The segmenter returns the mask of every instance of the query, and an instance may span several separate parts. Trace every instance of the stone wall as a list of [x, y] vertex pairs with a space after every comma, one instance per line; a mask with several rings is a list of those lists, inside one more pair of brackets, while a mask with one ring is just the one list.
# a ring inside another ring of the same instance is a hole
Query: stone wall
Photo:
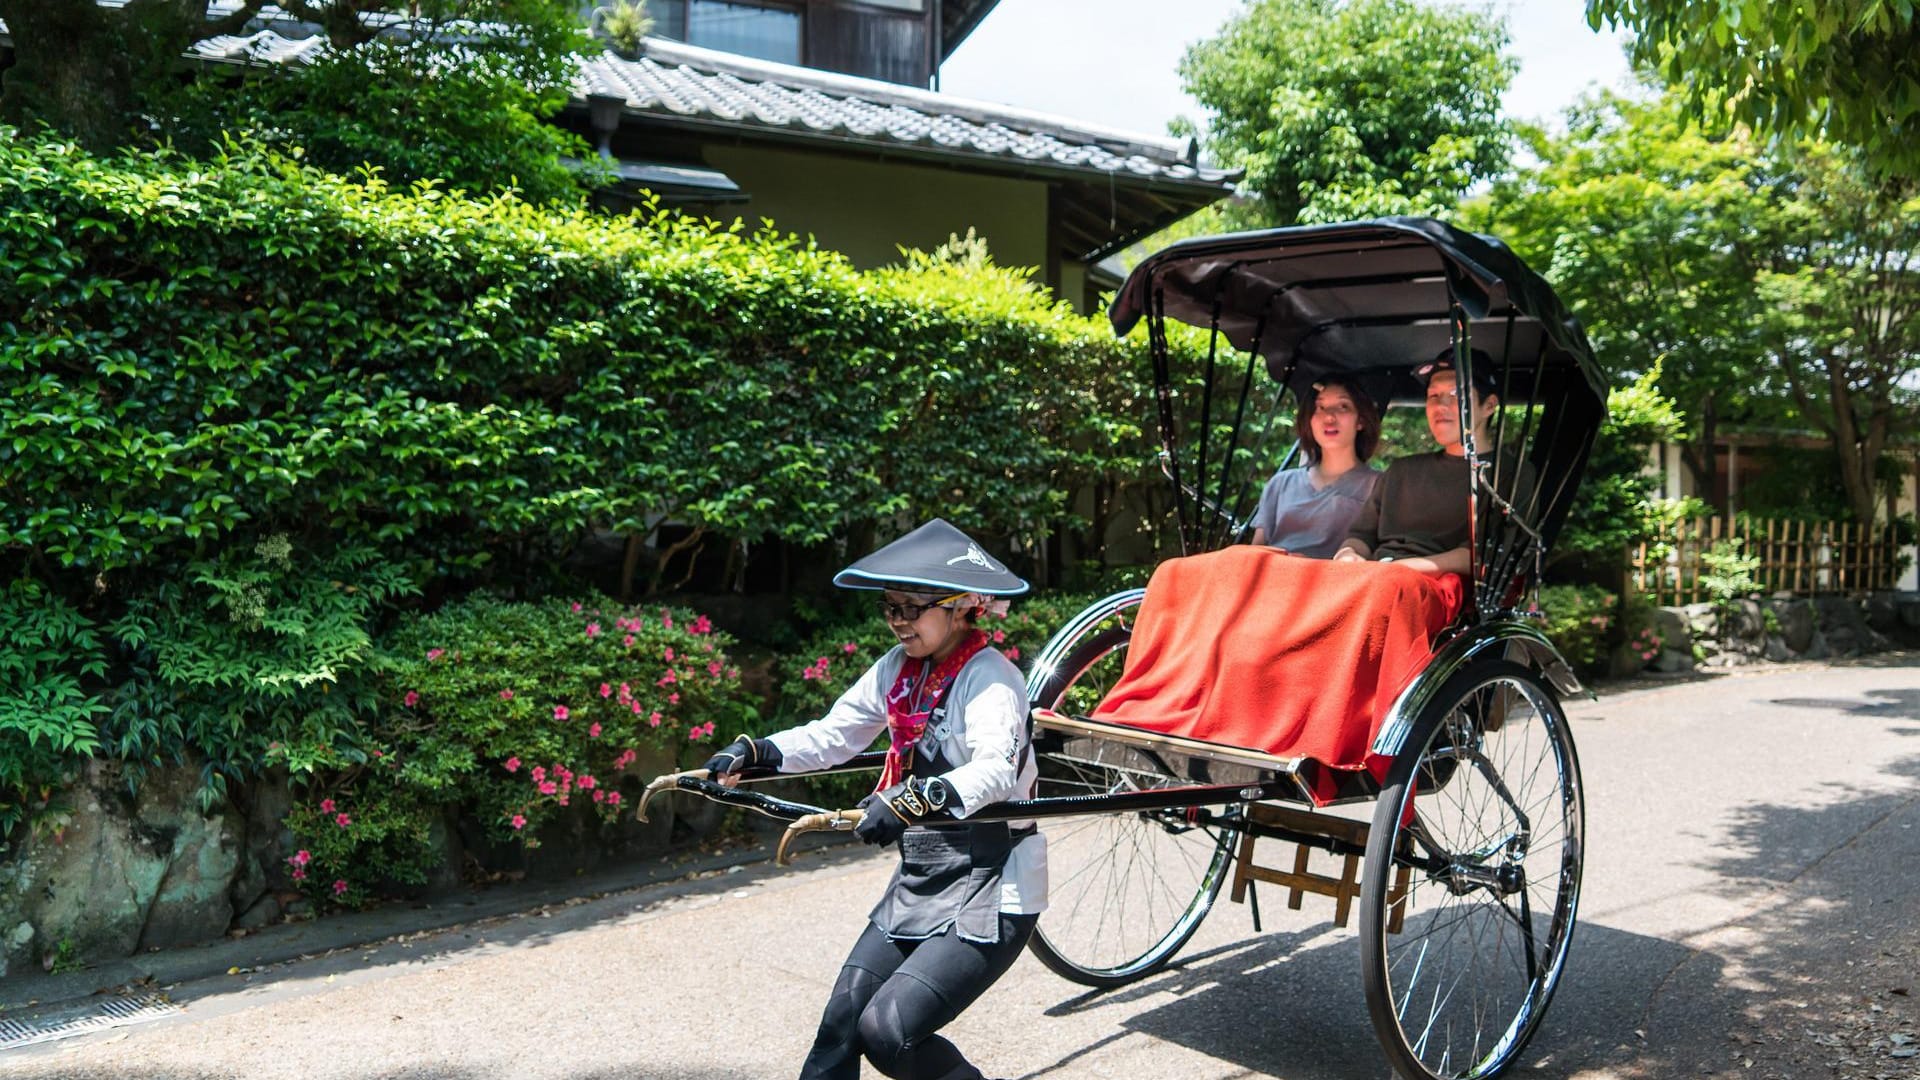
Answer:
[[1724, 614], [1717, 606], [1706, 603], [1656, 609], [1656, 626], [1663, 640], [1663, 651], [1652, 666], [1667, 673], [1696, 668], [1723, 668], [1755, 663], [1854, 657], [1900, 647], [1920, 647], [1920, 592], [1881, 592], [1863, 599], [1833, 596], [1811, 598], [1784, 596], [1736, 601]]
[[[293, 849], [293, 835], [283, 826], [294, 796], [284, 775], [268, 775], [235, 791], [233, 799], [204, 811], [199, 804], [200, 770], [178, 766], [147, 771], [135, 781], [112, 764], [94, 761], [63, 794], [60, 828], [44, 823], [23, 833], [0, 861], [0, 977], [55, 962], [100, 963], [142, 951], [198, 943], [290, 918], [310, 917], [315, 909], [288, 876], [286, 857]], [[439, 871], [424, 891], [442, 892], [461, 886], [468, 871], [478, 879], [565, 878], [582, 869], [658, 857], [678, 836], [699, 838], [720, 824], [720, 806], [681, 799], [660, 799], [650, 809], [651, 823], [627, 820], [604, 828], [583, 804], [579, 820], [561, 818], [542, 830], [537, 851], [496, 843], [452, 814], [435, 832]], [[672, 767], [665, 758], [645, 763], [658, 772]]]

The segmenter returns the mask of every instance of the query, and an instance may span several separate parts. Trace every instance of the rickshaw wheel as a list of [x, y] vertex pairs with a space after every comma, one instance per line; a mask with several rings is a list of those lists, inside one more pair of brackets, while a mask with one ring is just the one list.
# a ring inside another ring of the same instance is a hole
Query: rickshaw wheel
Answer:
[[[1047, 820], [1050, 904], [1040, 917], [1029, 947], [1039, 960], [1062, 978], [1091, 987], [1116, 987], [1141, 979], [1163, 968], [1196, 931], [1210, 909], [1230, 866], [1234, 833], [1177, 809], [1135, 814], [1098, 813]], [[1184, 784], [1155, 753], [1092, 739], [1042, 740], [1035, 745], [1041, 797], [1115, 793]], [[1033, 696], [1033, 704], [1068, 713], [1088, 713], [1118, 678], [1131, 631], [1110, 625], [1091, 632], [1075, 645]]]
[[[1551, 689], [1519, 663], [1497, 661], [1475, 665], [1451, 678], [1416, 722], [1376, 806], [1366, 857], [1361, 913], [1362, 968], [1366, 997], [1375, 1031], [1399, 1074], [1408, 1078], [1478, 1078], [1495, 1076], [1515, 1061], [1539, 1025], [1562, 973], [1575, 921], [1583, 858], [1583, 798], [1578, 764], [1566, 717]], [[1403, 870], [1409, 875], [1404, 892], [1395, 886]]]

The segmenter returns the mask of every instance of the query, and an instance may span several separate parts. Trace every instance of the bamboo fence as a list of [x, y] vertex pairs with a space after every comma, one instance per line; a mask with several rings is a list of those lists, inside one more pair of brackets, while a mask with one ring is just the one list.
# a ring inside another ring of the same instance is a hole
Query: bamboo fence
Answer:
[[1652, 541], [1638, 545], [1632, 553], [1631, 570], [1636, 588], [1659, 605], [1701, 602], [1710, 599], [1700, 583], [1702, 554], [1724, 539], [1744, 539], [1743, 554], [1761, 558], [1755, 574], [1763, 592], [1800, 595], [1856, 594], [1893, 588], [1900, 571], [1900, 550], [1892, 526], [1869, 527], [1849, 522], [1812, 522], [1800, 520], [1713, 517], [1688, 519], [1663, 528]]

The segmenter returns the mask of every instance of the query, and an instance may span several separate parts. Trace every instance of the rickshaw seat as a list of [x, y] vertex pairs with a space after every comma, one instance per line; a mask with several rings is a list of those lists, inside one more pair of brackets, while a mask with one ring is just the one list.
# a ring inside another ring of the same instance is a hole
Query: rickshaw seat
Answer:
[[1097, 721], [1291, 757], [1308, 757], [1331, 769], [1370, 769], [1383, 776], [1385, 762], [1369, 760], [1372, 740], [1400, 692], [1428, 661], [1434, 637], [1457, 617], [1464, 599], [1463, 580], [1451, 574], [1435, 578], [1393, 563], [1337, 562], [1289, 555], [1273, 548], [1243, 545], [1164, 562], [1153, 574], [1138, 612], [1121, 677], [1090, 717]]

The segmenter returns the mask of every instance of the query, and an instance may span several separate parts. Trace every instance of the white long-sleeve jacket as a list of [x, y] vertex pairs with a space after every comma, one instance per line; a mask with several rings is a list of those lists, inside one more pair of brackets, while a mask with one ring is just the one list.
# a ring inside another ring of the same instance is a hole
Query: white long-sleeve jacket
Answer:
[[[956, 766], [942, 775], [958, 799], [953, 812], [962, 819], [981, 807], [1014, 798], [1032, 798], [1038, 772], [1031, 753], [1024, 753], [1028, 704], [1024, 682], [1016, 666], [996, 649], [984, 648], [960, 668], [945, 697], [943, 714], [936, 723], [932, 718], [920, 745]], [[869, 747], [887, 731], [886, 694], [892, 687], [907, 656], [897, 645], [865, 672], [819, 720], [769, 736], [782, 753], [781, 772], [807, 772], [838, 766]], [[1003, 873], [1000, 911], [1010, 914], [1038, 914], [1046, 905], [1047, 873], [1045, 838], [1036, 832], [1017, 843]], [[1030, 822], [1013, 822], [1016, 829]]]

